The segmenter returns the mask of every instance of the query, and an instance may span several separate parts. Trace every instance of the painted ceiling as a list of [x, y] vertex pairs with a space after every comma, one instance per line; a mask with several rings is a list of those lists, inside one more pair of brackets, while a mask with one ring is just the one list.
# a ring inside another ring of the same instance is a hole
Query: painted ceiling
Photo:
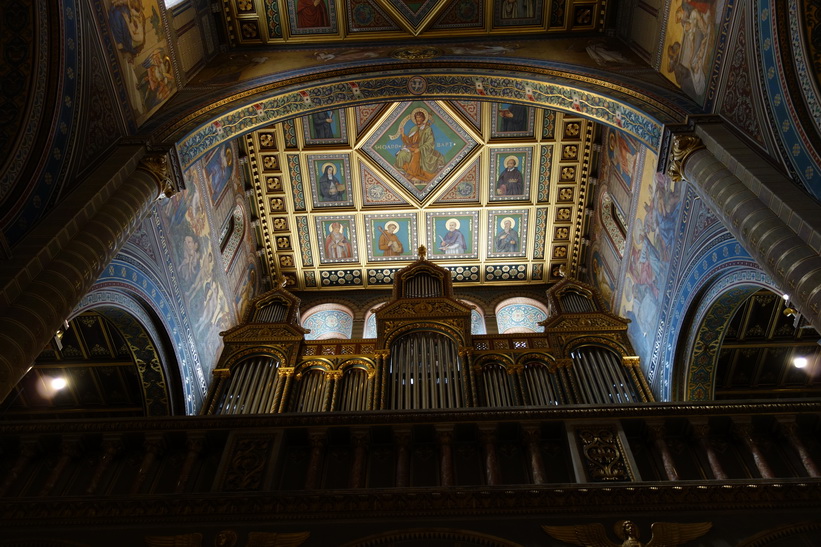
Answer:
[[406, 39], [410, 37], [450, 37], [455, 30], [462, 36], [507, 36], [515, 26], [517, 34], [536, 34], [546, 32], [586, 32], [600, 30], [603, 26], [606, 0], [458, 0], [447, 2], [435, 0], [226, 0], [222, 3], [230, 38], [235, 45], [254, 45], [385, 39]]
[[520, 105], [472, 101], [424, 101], [420, 100], [331, 110], [297, 118], [249, 134], [243, 139], [249, 159], [258, 219], [253, 222], [269, 274], [282, 273], [294, 290], [390, 287], [396, 270], [417, 258], [419, 246], [426, 246], [428, 258], [451, 270], [456, 284], [474, 285], [555, 281], [562, 275], [579, 273], [582, 240], [587, 229], [585, 210], [595, 124], [578, 117]]

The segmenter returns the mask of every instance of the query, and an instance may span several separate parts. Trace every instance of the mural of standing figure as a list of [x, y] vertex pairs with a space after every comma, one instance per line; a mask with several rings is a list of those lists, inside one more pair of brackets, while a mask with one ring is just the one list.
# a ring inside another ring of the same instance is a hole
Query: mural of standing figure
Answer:
[[508, 196], [511, 195], [522, 195], [524, 191], [524, 182], [522, 174], [518, 167], [519, 160], [514, 156], [508, 156], [505, 160], [505, 167], [499, 174], [496, 185], [496, 194]]
[[460, 223], [457, 219], [453, 218], [447, 221], [447, 226], [448, 232], [444, 237], [439, 236], [441, 241], [439, 249], [448, 255], [463, 254], [467, 251], [467, 246], [465, 238], [460, 229]]
[[519, 236], [518, 231], [514, 229], [515, 225], [515, 221], [512, 217], [507, 217], [502, 220], [502, 229], [497, 233], [495, 243], [495, 250], [498, 252], [517, 252], [519, 249]]
[[297, 5], [297, 23], [300, 28], [307, 28], [328, 27], [330, 24], [327, 9], [324, 0], [298, 0]]
[[338, 222], [333, 222], [330, 227], [330, 231], [325, 240], [324, 245], [327, 259], [343, 259], [352, 257], [352, 246], [350, 241], [342, 232], [342, 225]]
[[378, 248], [383, 252], [383, 256], [399, 256], [404, 252], [404, 248], [400, 240], [395, 234], [399, 227], [398, 223], [391, 221], [385, 223], [384, 229], [379, 227], [381, 233], [378, 244]]

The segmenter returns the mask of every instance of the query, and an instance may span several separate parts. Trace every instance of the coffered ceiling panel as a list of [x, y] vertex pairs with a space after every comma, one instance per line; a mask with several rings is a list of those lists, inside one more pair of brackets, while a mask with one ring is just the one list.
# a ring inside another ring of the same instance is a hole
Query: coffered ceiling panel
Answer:
[[561, 274], [577, 275], [586, 227], [585, 211], [594, 126], [590, 121], [564, 114], [521, 105], [483, 102], [411, 101], [318, 112], [254, 132], [244, 137], [254, 189], [253, 200], [259, 216], [253, 223], [270, 274], [282, 273], [296, 290], [312, 290], [390, 286], [395, 271], [418, 257], [419, 246], [426, 246], [428, 258], [453, 271], [454, 282], [471, 285], [556, 281]]
[[304, 43], [422, 37], [451, 37], [456, 30], [461, 36], [506, 36], [515, 33], [536, 34], [546, 32], [588, 32], [602, 30], [607, 0], [455, 0], [451, 1], [429, 0], [222, 0], [223, 12], [233, 45], [255, 45], [290, 43]]

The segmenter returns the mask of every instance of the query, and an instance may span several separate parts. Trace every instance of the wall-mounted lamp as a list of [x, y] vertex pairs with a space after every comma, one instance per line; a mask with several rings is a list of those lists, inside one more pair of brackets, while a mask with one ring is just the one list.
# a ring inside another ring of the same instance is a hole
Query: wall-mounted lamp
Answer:
[[785, 308], [782, 313], [786, 316], [793, 318], [793, 325], [795, 329], [799, 328], [801, 316], [800, 312], [794, 307], [790, 303], [790, 295], [785, 293], [781, 296], [785, 302]]

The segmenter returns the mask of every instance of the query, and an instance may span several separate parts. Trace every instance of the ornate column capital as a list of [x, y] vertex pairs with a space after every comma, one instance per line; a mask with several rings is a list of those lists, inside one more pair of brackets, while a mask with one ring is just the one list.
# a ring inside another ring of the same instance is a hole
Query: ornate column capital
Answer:
[[669, 159], [667, 169], [667, 173], [673, 181], [678, 182], [684, 179], [684, 163], [691, 154], [697, 150], [706, 148], [699, 137], [691, 134], [680, 134], [672, 136]]
[[150, 175], [154, 180], [157, 185], [158, 191], [158, 199], [168, 198], [174, 195], [184, 188], [182, 176], [176, 158], [174, 148], [170, 148], [165, 150], [149, 150], [140, 161], [137, 169]]

